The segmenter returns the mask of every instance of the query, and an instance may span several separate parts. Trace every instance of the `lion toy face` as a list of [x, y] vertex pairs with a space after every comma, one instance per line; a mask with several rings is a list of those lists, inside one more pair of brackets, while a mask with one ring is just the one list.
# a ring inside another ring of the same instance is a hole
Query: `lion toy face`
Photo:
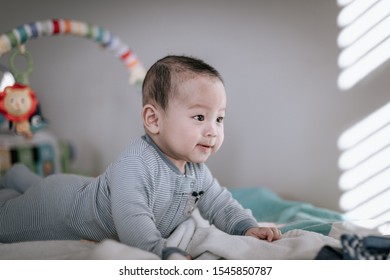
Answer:
[[6, 118], [11, 121], [16, 122], [28, 120], [31, 115], [36, 111], [37, 105], [37, 100], [35, 95], [31, 88], [25, 85], [15, 84], [16, 85], [6, 87], [2, 93], [0, 93], [0, 112], [4, 114]]

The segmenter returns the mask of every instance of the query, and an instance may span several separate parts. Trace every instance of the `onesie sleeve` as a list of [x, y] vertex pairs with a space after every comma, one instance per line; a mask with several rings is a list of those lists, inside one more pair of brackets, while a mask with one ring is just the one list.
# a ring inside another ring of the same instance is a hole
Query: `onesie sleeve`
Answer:
[[113, 218], [120, 242], [155, 253], [161, 257], [163, 248], [166, 246], [166, 239], [162, 238], [161, 234], [156, 226], [153, 214], [150, 206], [153, 200], [153, 185], [151, 181], [154, 178], [148, 174], [151, 170], [147, 168], [145, 163], [140, 156], [127, 156], [112, 165], [107, 179], [111, 194], [112, 206], [111, 204]]
[[216, 179], [212, 177], [211, 173], [208, 168], [204, 165], [204, 182], [205, 192], [201, 197], [198, 204], [201, 215], [217, 227], [223, 231], [233, 235], [244, 235], [248, 228], [257, 227], [257, 222], [249, 209], [244, 209], [240, 203], [232, 197], [231, 193], [224, 187], [222, 187]]

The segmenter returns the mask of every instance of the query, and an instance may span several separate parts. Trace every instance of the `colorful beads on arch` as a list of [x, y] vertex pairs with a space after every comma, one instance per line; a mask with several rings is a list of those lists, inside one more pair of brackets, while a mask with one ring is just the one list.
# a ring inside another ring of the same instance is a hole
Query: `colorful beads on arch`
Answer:
[[0, 56], [17, 46], [22, 45], [30, 39], [46, 36], [52, 36], [64, 34], [74, 35], [94, 40], [109, 50], [115, 53], [116, 56], [123, 61], [127, 68], [131, 70], [137, 67], [140, 63], [136, 55], [130, 50], [128, 46], [121, 41], [118, 37], [114, 36], [108, 31], [99, 26], [93, 25], [83, 22], [67, 19], [53, 19], [51, 20], [35, 22], [22, 25], [10, 31], [0, 35]]

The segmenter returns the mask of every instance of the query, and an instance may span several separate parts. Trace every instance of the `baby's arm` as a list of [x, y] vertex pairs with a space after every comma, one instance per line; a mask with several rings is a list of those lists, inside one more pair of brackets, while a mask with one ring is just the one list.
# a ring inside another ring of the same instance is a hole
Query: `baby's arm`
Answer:
[[251, 236], [260, 239], [269, 241], [269, 242], [277, 240], [281, 238], [282, 236], [281, 231], [278, 229], [274, 227], [255, 227], [248, 229], [245, 233], [246, 236]]
[[119, 239], [122, 243], [155, 253], [161, 257], [162, 251], [166, 245], [166, 241], [157, 228], [148, 201], [149, 194], [144, 186], [148, 184], [144, 175], [146, 168], [142, 166], [144, 163], [141, 158], [135, 157], [126, 157], [111, 166], [110, 175], [108, 180], [110, 187], [112, 207], [112, 212], [113, 218]]

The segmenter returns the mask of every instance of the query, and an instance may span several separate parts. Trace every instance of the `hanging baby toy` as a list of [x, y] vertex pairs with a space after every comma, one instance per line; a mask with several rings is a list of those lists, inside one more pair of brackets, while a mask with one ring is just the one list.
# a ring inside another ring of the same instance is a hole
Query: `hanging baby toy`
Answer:
[[[22, 46], [11, 55], [10, 60], [11, 71], [13, 72], [16, 82], [14, 85], [7, 86], [0, 94], [0, 111], [11, 123], [17, 134], [22, 135], [27, 139], [32, 139], [32, 133], [30, 125], [30, 118], [36, 113], [38, 106], [38, 101], [34, 92], [31, 87], [28, 86], [28, 77], [32, 70], [32, 59], [30, 54]], [[21, 55], [27, 59], [27, 67], [25, 71], [21, 72], [17, 71], [14, 63], [17, 55]]]
[[[145, 69], [133, 51], [117, 37], [107, 30], [99, 26], [69, 19], [49, 19], [51, 20], [33, 22], [21, 25], [5, 33], [0, 35], [0, 56], [17, 47], [19, 47], [10, 58], [11, 69], [16, 81], [14, 85], [6, 87], [3, 91], [0, 91], [0, 111], [11, 124], [17, 133], [22, 135], [29, 139], [31, 138], [35, 128], [35, 116], [41, 117], [39, 105], [34, 92], [28, 84], [28, 77], [32, 70], [32, 62], [31, 55], [24, 48], [25, 43], [29, 40], [47, 36], [66, 35], [73, 35], [90, 39], [100, 44], [102, 47], [111, 51], [125, 64], [130, 73], [129, 81], [131, 85], [141, 86], [146, 73]], [[14, 65], [14, 60], [16, 55], [24, 56], [27, 61], [27, 69], [22, 72], [17, 72]], [[40, 121], [41, 124], [46, 122]]]

